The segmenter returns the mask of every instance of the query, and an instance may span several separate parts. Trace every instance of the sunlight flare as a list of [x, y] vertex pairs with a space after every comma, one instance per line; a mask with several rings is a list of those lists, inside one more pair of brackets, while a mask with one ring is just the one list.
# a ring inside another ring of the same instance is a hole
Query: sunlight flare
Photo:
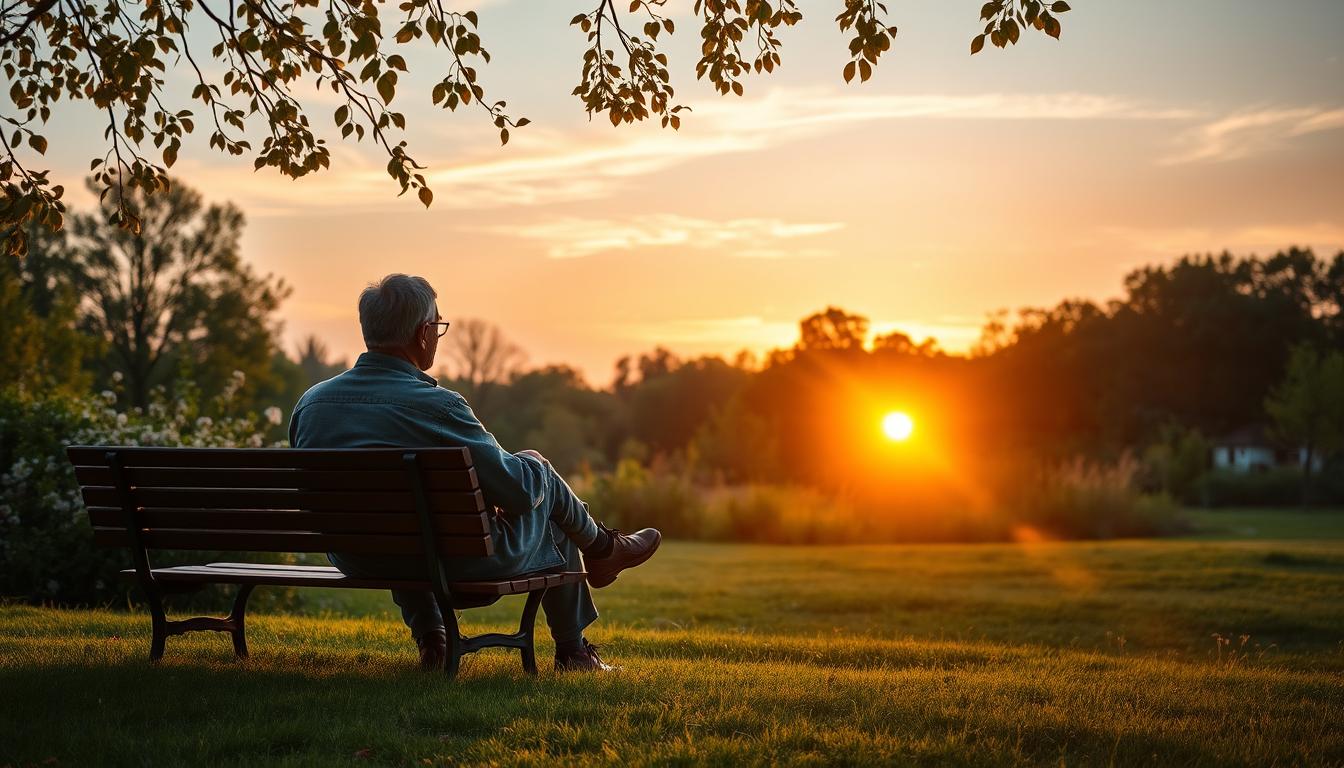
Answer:
[[906, 413], [899, 411], [894, 411], [885, 415], [882, 421], [882, 429], [887, 438], [893, 441], [902, 442], [910, 438], [914, 430], [914, 423], [912, 418]]

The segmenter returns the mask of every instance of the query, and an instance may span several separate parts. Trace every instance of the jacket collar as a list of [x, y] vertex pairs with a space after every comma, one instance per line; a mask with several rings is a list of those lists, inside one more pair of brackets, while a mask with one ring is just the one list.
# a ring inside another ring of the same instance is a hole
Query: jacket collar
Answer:
[[383, 368], [413, 376], [435, 387], [438, 383], [436, 379], [428, 375], [409, 362], [401, 358], [377, 352], [367, 351], [360, 354], [355, 363], [354, 368], [367, 367]]

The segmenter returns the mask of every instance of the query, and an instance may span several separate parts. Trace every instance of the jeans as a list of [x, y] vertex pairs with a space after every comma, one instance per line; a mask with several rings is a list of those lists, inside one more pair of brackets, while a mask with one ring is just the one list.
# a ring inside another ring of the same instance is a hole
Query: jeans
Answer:
[[[547, 486], [543, 504], [525, 514], [547, 515], [552, 539], [564, 560], [564, 569], [570, 571], [584, 570], [580, 547], [589, 545], [598, 536], [598, 528], [587, 508], [558, 473], [548, 465]], [[584, 629], [597, 619], [598, 614], [586, 581], [549, 588], [541, 603], [552, 636], [556, 643], [572, 643], [582, 637]], [[329, 560], [343, 573], [354, 578], [417, 579], [425, 577], [422, 557], [406, 557], [329, 553]], [[392, 596], [414, 638], [418, 639], [432, 630], [445, 628], [443, 617], [432, 592], [392, 591]], [[498, 573], [491, 578], [507, 578], [523, 575], [516, 573]]]

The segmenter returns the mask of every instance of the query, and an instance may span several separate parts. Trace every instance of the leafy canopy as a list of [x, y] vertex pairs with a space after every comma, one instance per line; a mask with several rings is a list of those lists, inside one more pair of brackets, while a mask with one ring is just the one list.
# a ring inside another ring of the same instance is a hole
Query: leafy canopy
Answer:
[[[31, 153], [45, 154], [49, 143], [41, 132], [58, 100], [90, 101], [105, 124], [106, 149], [90, 163], [103, 197], [117, 201], [110, 222], [136, 234], [143, 224], [129, 203], [137, 189], [149, 194], [165, 189], [185, 135], [204, 125], [212, 148], [233, 156], [251, 155], [255, 168], [271, 167], [294, 179], [330, 166], [330, 152], [294, 92], [304, 82], [332, 91], [340, 103], [331, 118], [342, 139], [369, 140], [387, 155], [387, 172], [404, 193], [413, 190], [426, 207], [434, 199], [422, 170], [397, 132], [405, 129], [405, 115], [391, 108], [408, 65], [398, 50], [414, 44], [439, 50], [443, 67], [429, 93], [433, 103], [449, 110], [476, 107], [499, 132], [501, 143], [529, 120], [510, 116], [505, 101], [488, 98], [477, 68], [491, 59], [477, 32], [478, 14], [449, 10], [442, 0], [402, 0], [394, 11], [368, 0], [254, 0], [13, 0], [0, 5], [0, 57], [15, 112], [0, 116], [0, 215], [6, 253], [21, 255], [27, 250], [23, 223], [32, 220], [58, 230], [63, 221], [62, 185], [51, 183], [48, 170], [31, 168]], [[605, 114], [615, 126], [657, 116], [664, 127], [679, 128], [685, 106], [674, 103], [667, 56], [658, 51], [659, 37], [675, 33], [675, 23], [664, 15], [665, 0], [631, 0], [627, 9], [612, 0], [598, 0], [596, 7], [571, 19], [587, 38], [579, 83], [573, 90], [589, 114]], [[781, 64], [779, 30], [803, 19], [795, 0], [693, 0], [703, 45], [694, 71], [723, 94], [742, 95], [745, 75], [771, 72]], [[882, 1], [844, 0], [836, 20], [842, 31], [853, 33], [843, 79], [866, 81], [897, 32]], [[971, 42], [972, 55], [987, 41], [1000, 48], [1016, 43], [1026, 27], [1059, 37], [1058, 15], [1070, 9], [1065, 0], [990, 0], [979, 9], [984, 28]], [[171, 67], [194, 79], [188, 105], [166, 103], [165, 76]], [[250, 124], [262, 139], [257, 147], [248, 138]], [[206, 51], [197, 49], [201, 40], [216, 40]]]

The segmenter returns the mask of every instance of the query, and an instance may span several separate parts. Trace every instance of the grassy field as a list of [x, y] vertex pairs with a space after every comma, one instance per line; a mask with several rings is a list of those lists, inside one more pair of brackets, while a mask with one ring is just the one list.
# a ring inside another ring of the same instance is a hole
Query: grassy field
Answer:
[[[608, 676], [521, 675], [516, 656], [499, 650], [469, 658], [456, 684], [416, 671], [412, 648], [384, 593], [312, 593], [312, 616], [258, 615], [251, 627], [252, 659], [234, 662], [222, 635], [173, 638], [161, 666], [146, 661], [148, 619], [139, 614], [0, 607], [0, 765], [279, 765], [604, 764], [1235, 765], [1344, 765], [1344, 513], [1227, 512], [1197, 514], [1194, 537], [1157, 541], [797, 548], [671, 543], [652, 562], [597, 594], [604, 616], [589, 634], [623, 670]], [[515, 599], [466, 614], [468, 632], [505, 627], [519, 610]]]

